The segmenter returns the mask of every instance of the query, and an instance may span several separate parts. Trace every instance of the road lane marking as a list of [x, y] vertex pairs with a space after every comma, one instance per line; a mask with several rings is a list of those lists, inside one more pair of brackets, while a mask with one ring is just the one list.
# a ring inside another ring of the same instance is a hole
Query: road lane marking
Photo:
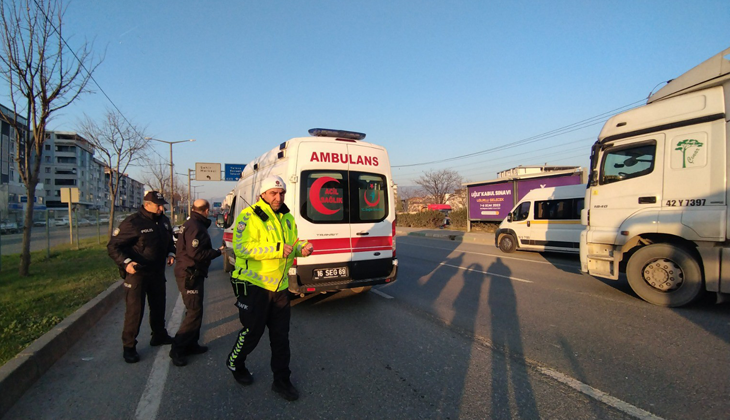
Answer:
[[[165, 384], [171, 363], [169, 359], [168, 350], [169, 346], [160, 346], [158, 350], [144, 390], [137, 407], [135, 414], [135, 418], [141, 420], [152, 420], [156, 419], [159, 409]], [[179, 295], [167, 326], [167, 331], [178, 331], [185, 308], [181, 296]]]
[[487, 271], [472, 269], [473, 268], [464, 267], [443, 263], [438, 264], [441, 265], [461, 269], [467, 271], [471, 271], [488, 275], [498, 277], [505, 278], [511, 280], [528, 283], [533, 283], [532, 281], [524, 279], [499, 274]]
[[377, 289], [373, 288], [372, 291], [372, 292], [384, 298], [389, 299], [393, 299], [394, 297], [387, 294]]
[[[459, 250], [459, 252], [466, 254], [470, 254], [479, 255], [502, 258], [509, 260], [515, 260], [528, 262], [540, 264], [545, 264], [560, 267], [578, 268], [580, 264], [570, 264], [556, 263], [545, 261], [541, 261], [532, 259], [507, 256], [503, 254], [495, 254], [475, 252]], [[453, 249], [421, 245], [413, 243], [406, 242], [407, 245], [428, 248], [449, 251], [456, 251]]]
[[604, 403], [638, 419], [651, 420], [662, 420], [662, 418], [639, 408], [597, 389], [559, 372], [545, 367], [537, 366], [537, 370], [543, 374], [576, 390], [594, 399]]

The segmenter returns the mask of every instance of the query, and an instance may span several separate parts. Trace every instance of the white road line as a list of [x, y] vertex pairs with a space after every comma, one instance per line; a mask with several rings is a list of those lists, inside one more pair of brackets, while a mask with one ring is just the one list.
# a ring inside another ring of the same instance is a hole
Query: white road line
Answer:
[[[168, 353], [170, 346], [159, 346], [146, 386], [138, 404], [135, 414], [135, 419], [146, 420], [152, 420], [156, 419], [158, 413], [167, 376], [171, 364]], [[168, 332], [175, 331], [179, 328], [185, 308], [181, 296], [178, 295], [178, 298], [167, 326]]]
[[537, 367], [538, 371], [592, 398], [617, 409], [638, 419], [653, 420], [661, 420], [662, 418], [639, 408], [579, 381], [573, 378], [551, 369], [543, 367]]
[[[495, 254], [474, 252], [459, 250], [459, 252], [466, 254], [482, 255], [485, 256], [496, 257], [509, 260], [515, 260], [539, 264], [545, 264], [560, 267], [564, 267], [575, 268], [579, 267], [579, 264], [566, 264], [556, 263], [545, 261], [541, 261], [532, 259], [507, 256], [503, 254]], [[421, 245], [413, 243], [407, 243], [407, 245], [427, 248], [450, 251], [454, 251], [453, 249], [447, 248], [429, 246]]]
[[492, 276], [504, 278], [515, 281], [523, 282], [528, 283], [533, 283], [532, 281], [518, 278], [510, 276], [507, 276], [499, 274], [486, 271], [472, 269], [467, 267], [463, 267], [444, 263], [440, 263], [439, 265], [443, 265], [460, 269], [467, 271], [471, 271], [481, 273]]
[[389, 299], [393, 299], [393, 296], [391, 296], [377, 289], [373, 288], [372, 291], [374, 293], [384, 298]]

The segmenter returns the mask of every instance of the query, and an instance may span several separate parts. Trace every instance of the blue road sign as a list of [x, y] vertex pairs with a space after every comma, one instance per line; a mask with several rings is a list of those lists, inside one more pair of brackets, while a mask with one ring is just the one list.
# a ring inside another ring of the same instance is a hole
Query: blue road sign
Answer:
[[240, 178], [242, 173], [246, 166], [245, 164], [224, 164], [225, 172], [224, 170], [225, 176], [225, 181], [238, 181]]

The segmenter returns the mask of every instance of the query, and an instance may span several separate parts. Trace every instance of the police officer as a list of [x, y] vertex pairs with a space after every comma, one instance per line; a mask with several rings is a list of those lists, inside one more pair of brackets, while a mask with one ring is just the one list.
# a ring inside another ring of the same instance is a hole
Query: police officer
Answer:
[[166, 202], [160, 192], [152, 191], [145, 194], [143, 205], [138, 212], [129, 216], [115, 229], [107, 247], [109, 256], [118, 264], [124, 282], [126, 307], [122, 337], [124, 350], [122, 355], [127, 363], [135, 363], [141, 360], [136, 350], [137, 338], [144, 313], [145, 298], [148, 299], [150, 312], [149, 318], [152, 334], [150, 346], [158, 346], [172, 343], [172, 339], [168, 334], [165, 327], [166, 284], [165, 273], [165, 264], [173, 265], [175, 257], [175, 251], [170, 220], [163, 214]]
[[261, 184], [259, 201], [240, 212], [234, 223], [233, 246], [236, 259], [231, 281], [236, 295], [240, 321], [243, 326], [227, 359], [227, 367], [231, 370], [236, 381], [246, 386], [253, 382], [253, 378], [245, 365], [246, 356], [252, 352], [257, 345], [266, 327], [268, 326], [271, 350], [271, 367], [274, 377], [272, 389], [291, 402], [300, 396], [290, 380], [290, 348], [289, 344], [290, 308], [287, 273], [295, 257], [306, 257], [314, 251], [312, 245], [306, 241], [299, 240], [297, 228], [292, 214], [284, 203], [286, 186], [279, 176], [269, 176]]
[[186, 314], [176, 334], [169, 354], [175, 366], [185, 366], [187, 362], [187, 355], [205, 353], [209, 348], [198, 343], [203, 316], [204, 280], [207, 276], [211, 261], [221, 255], [224, 246], [213, 250], [210, 236], [208, 231], [211, 221], [208, 217], [210, 209], [209, 201], [202, 199], [194, 201], [190, 218], [184, 223], [178, 235], [176, 256], [177, 260], [174, 271], [178, 288], [182, 296], [183, 302], [186, 308]]

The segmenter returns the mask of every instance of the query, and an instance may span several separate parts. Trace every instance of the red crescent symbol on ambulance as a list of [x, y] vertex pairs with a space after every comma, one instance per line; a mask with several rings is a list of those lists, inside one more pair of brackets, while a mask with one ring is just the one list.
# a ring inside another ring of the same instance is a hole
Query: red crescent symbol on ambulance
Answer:
[[367, 191], [364, 192], [364, 201], [369, 205], [367, 206], [373, 207], [377, 206], [380, 200], [380, 197], [378, 193], [377, 195], [377, 191], [373, 190], [371, 191], [374, 191], [377, 196], [377, 200], [373, 203], [368, 200], [367, 197]]
[[321, 201], [321, 197], [320, 196], [322, 187], [326, 182], [333, 181], [339, 183], [339, 181], [333, 178], [329, 177], [320, 177], [313, 183], [309, 193], [309, 198], [310, 202], [315, 210], [320, 213], [326, 215], [331, 215], [339, 211], [341, 209], [329, 209], [325, 207]]

